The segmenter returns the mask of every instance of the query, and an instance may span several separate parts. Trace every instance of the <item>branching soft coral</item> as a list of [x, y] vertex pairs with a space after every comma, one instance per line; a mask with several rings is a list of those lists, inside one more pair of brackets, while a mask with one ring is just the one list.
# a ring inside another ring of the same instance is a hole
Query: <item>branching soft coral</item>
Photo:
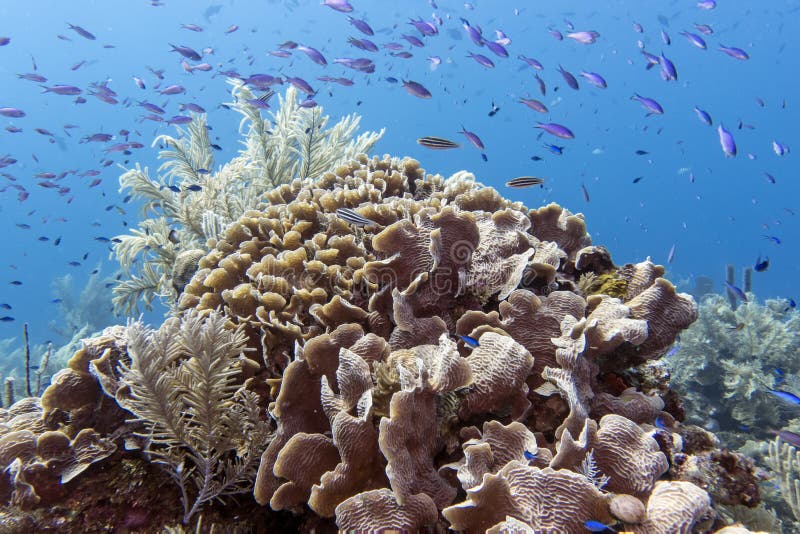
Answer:
[[195, 260], [214, 246], [229, 224], [247, 211], [258, 207], [266, 192], [295, 178], [315, 177], [360, 153], [367, 153], [382, 136], [384, 132], [366, 132], [354, 138], [361, 118], [356, 115], [348, 115], [326, 130], [329, 119], [319, 106], [311, 109], [299, 106], [296, 88], [290, 87], [280, 101], [279, 109], [268, 118], [262, 117], [261, 108], [252, 104], [258, 99], [241, 81], [232, 80], [233, 109], [242, 114], [243, 148], [237, 157], [216, 170], [205, 115], [194, 115], [186, 130], [179, 128], [177, 137], [161, 135], [153, 142], [164, 147], [158, 157], [164, 160], [155, 179], [150, 176], [148, 169], [137, 165], [120, 176], [120, 191], [130, 190], [132, 197], [143, 201], [143, 213], [152, 217], [141, 221], [138, 228], [115, 238], [114, 251], [126, 275], [114, 289], [114, 306], [119, 311], [129, 315], [137, 310], [139, 300], [149, 311], [156, 296], [173, 306], [183, 286], [175, 281], [185, 279], [174, 270], [188, 258]]
[[739, 424], [759, 428], [773, 427], [781, 421], [780, 404], [766, 392], [767, 388], [792, 389], [791, 385], [800, 382], [800, 315], [781, 300], [768, 300], [762, 305], [757, 303], [752, 295], [750, 301], [732, 309], [727, 299], [720, 295], [710, 295], [700, 304], [698, 320], [681, 336], [680, 350], [669, 359], [673, 375], [673, 382], [683, 395], [687, 414], [693, 414], [695, 423], [708, 427], [737, 432]]
[[211, 313], [204, 320], [199, 313], [192, 312], [179, 319], [170, 319], [156, 332], [137, 321], [128, 326], [128, 362], [120, 361], [121, 381], [124, 385], [117, 394], [117, 402], [136, 416], [135, 421], [142, 424], [146, 431], [141, 434], [148, 442], [147, 450], [157, 463], [161, 464], [180, 487], [183, 498], [185, 524], [206, 502], [228, 495], [243, 493], [251, 489], [258, 461], [269, 436], [268, 426], [261, 418], [256, 395], [237, 384], [236, 376], [240, 373], [240, 358], [247, 339], [240, 328], [232, 331], [226, 328], [226, 319], [221, 314]]

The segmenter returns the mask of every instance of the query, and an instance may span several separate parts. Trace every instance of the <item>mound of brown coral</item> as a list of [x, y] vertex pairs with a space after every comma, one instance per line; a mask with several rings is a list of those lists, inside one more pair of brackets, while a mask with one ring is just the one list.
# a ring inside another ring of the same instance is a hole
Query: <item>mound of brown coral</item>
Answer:
[[[665, 270], [649, 261], [617, 268], [606, 249], [591, 244], [583, 218], [553, 204], [533, 211], [505, 199], [464, 172], [447, 179], [425, 174], [415, 160], [362, 157], [312, 181], [287, 183], [270, 192], [262, 210], [248, 212], [228, 229], [184, 288], [179, 308], [209, 314], [219, 309], [247, 339], [237, 380], [258, 395], [275, 427], [262, 456], [253, 492], [258, 503], [308, 517], [311, 526], [331, 518], [339, 529], [412, 531], [436, 525], [462, 531], [532, 531], [585, 532], [587, 521], [617, 523], [634, 532], [679, 532], [713, 520], [712, 497], [721, 490], [696, 478], [686, 482], [669, 463], [682, 452], [680, 425], [664, 409], [668, 377], [652, 378], [652, 365], [696, 317], [695, 302], [661, 277]], [[125, 357], [121, 341], [94, 364], [90, 377], [103, 383], [91, 393], [100, 399], [121, 371], [107, 360]], [[338, 208], [350, 208], [375, 223], [357, 227], [335, 215]], [[679, 419], [679, 405], [672, 394], [668, 407]], [[738, 468], [738, 477], [752, 477], [752, 470]], [[62, 384], [44, 395], [57, 398]], [[84, 389], [92, 382], [79, 375]]]

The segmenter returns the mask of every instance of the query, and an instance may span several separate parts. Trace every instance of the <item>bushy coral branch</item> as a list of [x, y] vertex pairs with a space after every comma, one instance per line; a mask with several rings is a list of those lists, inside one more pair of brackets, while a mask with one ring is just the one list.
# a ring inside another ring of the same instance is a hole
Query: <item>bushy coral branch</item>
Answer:
[[[158, 155], [163, 161], [156, 179], [150, 177], [147, 168], [135, 167], [126, 171], [120, 178], [120, 192], [129, 190], [132, 197], [144, 201], [143, 212], [154, 216], [143, 221], [128, 235], [117, 236], [114, 241], [114, 252], [130, 278], [121, 280], [115, 289], [115, 304], [117, 311], [132, 315], [141, 300], [149, 310], [155, 297], [160, 296], [172, 304], [177, 296], [170, 279], [177, 255], [188, 250], [206, 250], [219, 239], [227, 226], [248, 210], [257, 208], [266, 192], [297, 177], [315, 177], [360, 153], [368, 152], [382, 136], [384, 132], [366, 132], [354, 138], [361, 119], [356, 115], [347, 115], [331, 128], [325, 128], [329, 120], [320, 107], [309, 109], [299, 106], [297, 91], [291, 86], [279, 100], [279, 108], [267, 118], [262, 117], [261, 109], [252, 104], [256, 96], [239, 80], [232, 80], [233, 109], [242, 114], [241, 130], [244, 134], [244, 147], [236, 158], [215, 170], [205, 115], [195, 115], [185, 130], [180, 128], [176, 137], [161, 134], [153, 143], [166, 147]], [[138, 270], [133, 268], [135, 260], [139, 260]]]
[[255, 474], [257, 462], [269, 436], [267, 424], [260, 419], [255, 395], [236, 384], [236, 376], [240, 371], [239, 357], [245, 349], [246, 338], [241, 329], [231, 331], [226, 328], [226, 318], [214, 312], [204, 319], [199, 313], [188, 313], [181, 319], [170, 319], [156, 332], [139, 322], [132, 322], [128, 328], [128, 354], [130, 362], [120, 361], [121, 382], [126, 386], [118, 396], [119, 404], [135, 415], [134, 421], [142, 424], [145, 430], [141, 435], [148, 440], [148, 451], [167, 471], [180, 486], [184, 502], [184, 523], [188, 521], [206, 502], [227, 495], [249, 491]]

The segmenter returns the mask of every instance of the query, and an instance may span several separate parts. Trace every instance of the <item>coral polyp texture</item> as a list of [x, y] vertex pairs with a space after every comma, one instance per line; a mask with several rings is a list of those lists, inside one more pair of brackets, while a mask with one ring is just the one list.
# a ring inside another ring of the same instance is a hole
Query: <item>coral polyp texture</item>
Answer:
[[[553, 203], [535, 210], [506, 199], [463, 170], [447, 179], [426, 173], [415, 160], [361, 155], [314, 178], [296, 178], [267, 192], [259, 209], [246, 211], [211, 243], [181, 294], [175, 314], [156, 332], [134, 322], [88, 342], [65, 376], [56, 376], [39, 408], [11, 408], [3, 416], [0, 458], [6, 464], [11, 498], [26, 499], [26, 468], [43, 460], [34, 443], [48, 432], [66, 430], [57, 445], [80, 457], [74, 434], [93, 427], [99, 438], [119, 445], [113, 457], [91, 461], [111, 463], [130, 458], [157, 463], [178, 488], [173, 521], [193, 521], [199, 511], [211, 524], [240, 513], [225, 510], [246, 508], [253, 528], [278, 525], [301, 530], [416, 531], [428, 528], [475, 532], [532, 531], [585, 532], [599, 522], [634, 532], [686, 532], [725, 526], [713, 509], [715, 496], [723, 493], [725, 468], [739, 457], [716, 463], [714, 439], [691, 440], [666, 376], [646, 373], [696, 318], [696, 303], [663, 278], [664, 268], [648, 261], [616, 267], [606, 249], [592, 244], [583, 217]], [[696, 455], [713, 481], [675, 466], [691, 464]], [[241, 496], [251, 489], [262, 515]], [[737, 468], [737, 477], [751, 481], [754, 469]]]

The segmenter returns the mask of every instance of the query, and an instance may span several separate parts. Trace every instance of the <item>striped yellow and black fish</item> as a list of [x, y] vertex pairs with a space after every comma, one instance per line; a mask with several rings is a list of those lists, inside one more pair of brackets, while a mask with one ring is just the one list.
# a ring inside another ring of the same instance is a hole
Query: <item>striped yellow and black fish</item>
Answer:
[[512, 188], [524, 188], [544, 184], [544, 179], [538, 177], [528, 176], [522, 176], [510, 180], [506, 182], [505, 186]]
[[341, 219], [351, 224], [359, 226], [377, 226], [378, 223], [361, 215], [353, 209], [347, 208], [338, 208], [336, 211], [336, 215]]
[[448, 149], [459, 148], [460, 144], [444, 138], [427, 136], [427, 137], [418, 138], [417, 143], [420, 145], [431, 149], [440, 150], [444, 150]]

